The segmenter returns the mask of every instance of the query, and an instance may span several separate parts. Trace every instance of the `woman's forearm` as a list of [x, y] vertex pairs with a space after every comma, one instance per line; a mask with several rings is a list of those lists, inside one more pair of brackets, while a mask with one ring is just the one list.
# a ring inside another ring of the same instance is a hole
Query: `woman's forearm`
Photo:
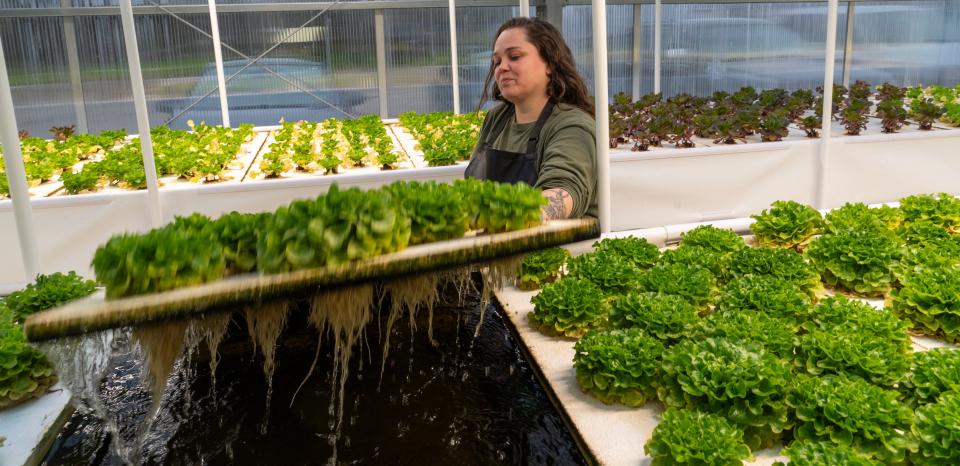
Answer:
[[574, 202], [572, 196], [566, 191], [560, 188], [552, 188], [542, 191], [543, 196], [546, 197], [548, 202], [546, 206], [542, 208], [542, 218], [544, 221], [551, 220], [565, 219], [569, 217], [573, 210]]

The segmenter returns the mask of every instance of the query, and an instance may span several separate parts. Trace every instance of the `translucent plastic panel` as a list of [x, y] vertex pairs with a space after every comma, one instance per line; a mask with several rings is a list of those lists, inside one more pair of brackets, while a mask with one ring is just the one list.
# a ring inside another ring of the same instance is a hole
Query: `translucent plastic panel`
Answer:
[[110, 129], [119, 129], [124, 128], [131, 132], [137, 132], [135, 110], [132, 101], [132, 92], [123, 40], [121, 22], [118, 16], [109, 17], [76, 17], [76, 42], [79, 53], [79, 64], [81, 71], [83, 98], [89, 131], [94, 132]]
[[50, 137], [48, 130], [51, 126], [63, 126], [78, 125], [77, 111], [83, 111], [81, 99], [79, 108], [74, 106], [64, 50], [64, 34], [63, 21], [57, 18], [31, 18], [27, 19], [0, 19], [0, 39], [3, 45], [16, 115], [18, 128], [38, 137]]
[[[206, 4], [207, 0], [132, 0], [131, 3], [134, 6], [146, 6], [155, 5], [153, 6], [189, 5]], [[74, 7], [96, 7], [119, 6], [119, 0], [71, 0]], [[217, 3], [222, 3], [218, 0]]]
[[48, 8], [60, 6], [60, 0], [0, 0], [0, 8], [6, 9], [9, 8]]
[[[607, 20], [608, 81], [608, 91], [611, 96], [619, 92], [631, 93], [632, 82], [633, 6], [628, 5], [606, 6]], [[587, 81], [589, 92], [593, 94], [594, 81], [592, 7], [579, 5], [565, 7], [563, 13], [563, 34], [574, 55], [579, 70]]]
[[[826, 10], [825, 4], [769, 4], [667, 5], [663, 7], [662, 58], [662, 91], [666, 96], [684, 92], [696, 95], [706, 95], [718, 90], [732, 91], [747, 85], [760, 89], [777, 88], [813, 88], [823, 83]], [[652, 47], [646, 61], [652, 66]], [[652, 18], [643, 21], [652, 29]], [[838, 55], [838, 65], [842, 65], [842, 56]]]
[[[139, 15], [134, 18], [150, 126], [168, 124], [176, 128], [186, 128], [186, 119], [170, 121], [172, 115], [179, 112], [199, 89], [211, 89], [216, 85], [212, 71], [213, 56], [212, 41], [204, 33], [210, 34], [209, 18], [205, 15]], [[77, 17], [77, 47], [79, 51], [84, 102], [90, 131], [125, 128], [131, 132], [138, 132], [121, 24], [119, 16], [104, 17]], [[220, 113], [214, 115], [189, 115], [197, 120], [215, 124], [221, 124]], [[216, 96], [204, 100], [217, 105]]]
[[[281, 120], [319, 120], [331, 117], [349, 118], [378, 112], [374, 35], [374, 18], [372, 9], [359, 11], [295, 12], [261, 12], [220, 14], [221, 39], [237, 51], [224, 50], [225, 76], [232, 79], [227, 84], [232, 124], [249, 123], [260, 125], [275, 125]], [[250, 65], [251, 59], [262, 56], [256, 63]]]
[[394, 116], [407, 111], [428, 112], [453, 110], [448, 10], [444, 8], [423, 8], [419, 9], [390, 10], [384, 11], [387, 73], [388, 115]]
[[[178, 16], [159, 15], [137, 16], [136, 22], [141, 64], [151, 126], [166, 124], [174, 128], [185, 129], [187, 119], [214, 124], [222, 124], [216, 81], [213, 46], [210, 31], [209, 15], [200, 14]], [[200, 96], [210, 94], [190, 110], [185, 109]], [[183, 111], [182, 117], [174, 119], [175, 115]], [[203, 111], [215, 107], [215, 112]]]
[[960, 83], [960, 0], [938, 1], [890, 1], [857, 3], [854, 11], [852, 68], [851, 79], [860, 79], [875, 83], [889, 82], [899, 85], [937, 85], [953, 86]]
[[[460, 91], [460, 105], [461, 113], [476, 110], [483, 88], [484, 80], [490, 67], [491, 62], [492, 48], [496, 32], [502, 23], [519, 14], [519, 7], [458, 7], [457, 12], [457, 28], [458, 56]], [[488, 101], [485, 106], [489, 108], [493, 102]]]

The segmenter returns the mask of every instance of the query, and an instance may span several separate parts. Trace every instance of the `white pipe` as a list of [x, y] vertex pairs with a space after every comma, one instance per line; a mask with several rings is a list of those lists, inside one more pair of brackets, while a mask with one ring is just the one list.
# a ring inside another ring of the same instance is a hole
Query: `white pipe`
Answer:
[[632, 48], [632, 85], [631, 92], [632, 99], [635, 103], [640, 97], [641, 87], [641, 69], [642, 47], [642, 26], [641, 17], [642, 5], [638, 4], [633, 5], [633, 27], [632, 31], [633, 35]]
[[661, 40], [662, 32], [662, 4], [661, 0], [656, 0], [655, 5], [655, 20], [654, 43], [654, 93], [661, 93], [661, 50], [662, 44]]
[[596, 137], [598, 180], [598, 202], [601, 233], [608, 233], [611, 229], [611, 204], [609, 148], [608, 138], [609, 132], [607, 51], [606, 12], [606, 0], [592, 0], [593, 40], [595, 101], [596, 119]]
[[216, 5], [216, 0], [208, 0], [208, 6], [210, 18], [211, 30], [211, 34], [213, 43], [218, 86], [222, 119], [222, 126], [226, 128], [231, 127], [228, 106], [228, 101], [224, 73], [221, 42]]
[[852, 64], [853, 37], [855, 13], [855, 5], [854, 1], [849, 1], [847, 5], [846, 14], [846, 27], [843, 68], [842, 73], [842, 82], [845, 87], [849, 86], [851, 68]]
[[520, 14], [521, 17], [529, 17], [530, 15], [530, 9], [529, 0], [520, 0], [519, 4]]
[[14, 215], [24, 268], [28, 279], [32, 281], [39, 271], [38, 248], [37, 244], [26, 176], [23, 162], [14, 107], [2, 44], [0, 42], [0, 141], [2, 145], [10, 196], [14, 207]]
[[825, 69], [824, 76], [821, 139], [818, 154], [815, 199], [815, 207], [824, 209], [827, 171], [826, 167], [828, 162], [829, 156], [830, 141], [832, 129], [832, 103], [833, 97], [832, 93], [834, 80], [836, 45], [836, 37], [838, 10], [838, 0], [828, 0], [828, 8], [825, 53]]
[[449, 20], [451, 55], [451, 72], [453, 92], [453, 110], [454, 114], [460, 114], [459, 79], [458, 70], [457, 36], [455, 0], [448, 0]]
[[144, 88], [133, 14], [130, 0], [121, 0], [120, 5], [125, 47], [128, 61], [138, 128], [147, 184], [149, 217], [153, 227], [159, 227], [162, 223], [158, 184]]

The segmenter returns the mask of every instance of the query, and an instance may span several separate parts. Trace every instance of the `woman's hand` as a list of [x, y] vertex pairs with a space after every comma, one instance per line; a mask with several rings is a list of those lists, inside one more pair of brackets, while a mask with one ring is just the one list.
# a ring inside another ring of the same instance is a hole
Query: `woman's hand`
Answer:
[[572, 211], [574, 202], [572, 196], [566, 191], [560, 188], [553, 188], [542, 191], [543, 196], [547, 198], [548, 204], [542, 208], [542, 221], [564, 219], [569, 218]]

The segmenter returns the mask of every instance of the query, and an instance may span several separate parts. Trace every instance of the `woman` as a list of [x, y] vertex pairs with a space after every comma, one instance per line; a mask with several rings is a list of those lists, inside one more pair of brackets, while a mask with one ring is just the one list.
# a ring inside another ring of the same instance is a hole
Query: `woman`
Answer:
[[597, 216], [596, 192], [597, 180], [594, 110], [583, 79], [578, 73], [571, 53], [558, 30], [551, 24], [541, 19], [521, 17], [509, 20], [500, 27], [495, 40], [491, 67], [486, 78], [480, 105], [492, 94], [493, 99], [502, 102], [488, 111], [465, 176], [511, 183], [524, 182], [541, 189], [549, 204], [543, 209], [545, 220]]

